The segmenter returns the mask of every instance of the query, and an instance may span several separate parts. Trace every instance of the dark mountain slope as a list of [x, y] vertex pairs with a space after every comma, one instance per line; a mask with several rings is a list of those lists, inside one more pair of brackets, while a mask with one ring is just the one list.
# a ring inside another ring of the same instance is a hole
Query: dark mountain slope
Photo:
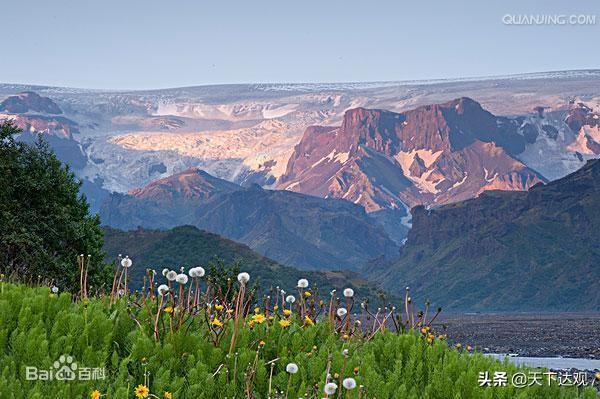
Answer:
[[240, 270], [250, 273], [253, 282], [259, 281], [262, 290], [278, 286], [292, 293], [299, 278], [307, 278], [311, 283], [316, 283], [323, 294], [327, 293], [332, 289], [355, 288], [358, 296], [374, 298], [378, 295], [373, 285], [368, 283], [353, 272], [327, 272], [303, 271], [282, 265], [255, 252], [246, 246], [191, 226], [181, 226], [170, 230], [162, 231], [140, 229], [126, 232], [110, 228], [105, 228], [105, 250], [107, 254], [107, 261], [111, 262], [120, 254], [127, 254], [134, 262], [131, 270], [134, 283], [138, 288], [141, 284], [146, 268], [155, 269], [159, 274], [165, 266], [178, 271], [180, 267], [188, 268], [200, 265], [206, 267], [211, 263], [218, 264], [221, 260], [225, 266], [239, 265]]
[[413, 208], [413, 227], [399, 258], [391, 262], [370, 265], [367, 274], [381, 283], [383, 287], [398, 293], [407, 285], [411, 287], [416, 298], [429, 298], [439, 304], [463, 310], [598, 310], [600, 304], [600, 161], [594, 160], [589, 162], [579, 171], [546, 185], [538, 184], [526, 192], [487, 191], [475, 199], [428, 210], [421, 206]]

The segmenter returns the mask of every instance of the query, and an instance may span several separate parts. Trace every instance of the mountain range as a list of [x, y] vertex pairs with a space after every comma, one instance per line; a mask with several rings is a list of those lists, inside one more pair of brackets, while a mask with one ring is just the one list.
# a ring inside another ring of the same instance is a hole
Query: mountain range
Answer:
[[[466, 250], [459, 230], [445, 236], [435, 236], [436, 243], [416, 240], [429, 229], [450, 229], [432, 222], [423, 215], [450, 215], [472, 241], [487, 241], [507, 236], [516, 247], [518, 239], [504, 235], [514, 227], [498, 225], [515, 216], [512, 211], [530, 206], [540, 214], [556, 200], [523, 203], [521, 199], [584, 167], [587, 161], [600, 157], [600, 69], [459, 80], [346, 84], [278, 84], [209, 86], [141, 91], [107, 91], [6, 84], [0, 84], [0, 119], [11, 119], [24, 130], [19, 139], [30, 143], [40, 133], [83, 182], [82, 191], [105, 226], [134, 231], [139, 228], [169, 230], [181, 225], [191, 225], [239, 242], [280, 264], [306, 270], [361, 270], [368, 263], [367, 275], [389, 290], [399, 292], [394, 281], [411, 280], [417, 297], [431, 288], [435, 299], [446, 300], [455, 308], [507, 309], [518, 304], [509, 298], [485, 297], [495, 288], [490, 282], [458, 303], [453, 299], [469, 291], [469, 276], [452, 269], [461, 278], [437, 291], [424, 282], [423, 273], [439, 268], [440, 259], [463, 262], [474, 275], [501, 273], [502, 267], [517, 267], [519, 257], [508, 259], [503, 246], [476, 247], [484, 255], [498, 253], [504, 264], [494, 264], [495, 258], [462, 257]], [[479, 220], [488, 230], [469, 231], [471, 214], [449, 211], [495, 200], [503, 213], [493, 213], [483, 206], [477, 212], [490, 212], [492, 218]], [[569, 243], [579, 254], [587, 247], [595, 249], [593, 240]], [[539, 251], [554, 244], [551, 240], [535, 240], [523, 232]], [[533, 306], [561, 307], [538, 297], [531, 298]], [[522, 257], [525, 262], [546, 266], [550, 259]], [[521, 294], [543, 288], [513, 285]], [[509, 270], [506, 284], [510, 287], [517, 274]], [[550, 220], [562, 220], [563, 213], [549, 213]], [[547, 192], [561, 199], [569, 193]]]
[[370, 264], [367, 275], [395, 294], [401, 294], [406, 286], [410, 286], [412, 296], [419, 301], [427, 299], [453, 310], [597, 310], [600, 305], [600, 231], [597, 227], [600, 222], [600, 160], [591, 160], [581, 169], [565, 177], [547, 184], [538, 183], [526, 192], [487, 191], [474, 199], [430, 209], [420, 206], [413, 208], [413, 226], [399, 256], [392, 260], [380, 260]]
[[190, 224], [245, 244], [262, 254], [283, 264], [305, 269], [336, 270], [349, 269], [358, 270], [369, 260], [383, 254], [393, 257], [398, 251], [398, 245], [391, 240], [377, 221], [367, 215], [362, 207], [343, 200], [320, 198], [286, 191], [268, 190], [256, 185], [243, 187], [212, 176], [201, 170], [190, 169], [125, 194], [112, 194], [102, 207], [100, 214], [102, 222], [109, 226], [129, 230], [141, 227], [157, 229], [166, 229], [181, 225]]

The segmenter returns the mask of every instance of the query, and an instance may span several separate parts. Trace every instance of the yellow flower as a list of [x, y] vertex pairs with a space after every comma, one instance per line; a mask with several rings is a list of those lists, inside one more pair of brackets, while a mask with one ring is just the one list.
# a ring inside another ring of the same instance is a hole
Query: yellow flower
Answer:
[[359, 367], [355, 367], [354, 370], [353, 369], [355, 375], [358, 375], [359, 373]]
[[260, 314], [254, 314], [256, 315], [252, 316], [252, 321], [256, 323], [261, 324], [264, 322], [265, 322], [266, 318], [264, 315]]
[[259, 347], [263, 347], [267, 344], [265, 342], [261, 340], [259, 343]]
[[135, 394], [136, 398], [141, 399], [143, 399], [148, 398], [149, 394], [149, 390], [147, 386], [140, 384], [135, 389]]
[[305, 324], [310, 326], [314, 325], [314, 323], [312, 319], [309, 316], [305, 316], [305, 320], [304, 318]]
[[172, 306], [169, 306], [164, 309], [165, 313], [172, 314], [174, 310]]
[[163, 397], [165, 399], [172, 399], [173, 397], [172, 393], [165, 391]]
[[90, 395], [90, 398], [93, 399], [99, 399], [101, 398], [101, 394], [98, 390], [94, 390]]
[[595, 376], [596, 380], [600, 381], [600, 372], [596, 372], [598, 373], [595, 373]]
[[261, 308], [257, 307], [254, 309], [254, 313], [257, 314], [259, 314], [261, 310], [259, 309]]
[[218, 304], [214, 306], [215, 310], [220, 311], [221, 311], [225, 308], [223, 307], [225, 306]]
[[460, 350], [462, 348], [462, 344], [461, 343], [457, 343], [456, 346], [456, 348]]
[[446, 336], [445, 338], [445, 335], [440, 335], [439, 334], [438, 339], [442, 341], [445, 340]]
[[288, 309], [284, 309], [283, 311], [283, 315], [286, 317], [287, 317], [291, 316], [292, 312], [292, 311]]
[[291, 324], [292, 323], [288, 320], [283, 319], [285, 320], [281, 320], [280, 319], [279, 324], [282, 328], [286, 328], [290, 326]]
[[216, 316], [213, 321], [210, 323], [214, 326], [219, 327], [223, 327], [223, 324]]
[[227, 312], [225, 313], [232, 314], [234, 310], [233, 309], [229, 309], [225, 311]]
[[349, 339], [349, 335], [348, 334], [344, 334], [342, 337], [343, 340], [347, 340]]
[[312, 296], [311, 292], [307, 291], [305, 293], [304, 291], [304, 295], [307, 299], [308, 298]]
[[466, 349], [467, 349], [467, 351], [471, 352], [473, 349], [469, 344]]
[[248, 321], [248, 324], [249, 328], [253, 328], [255, 323], [253, 322], [255, 321], [252, 320]]
[[275, 312], [278, 311], [279, 307], [280, 306], [276, 305], [273, 307], [273, 309]]
[[429, 331], [429, 327], [424, 327], [421, 329], [421, 333], [425, 335], [426, 333], [427, 335]]

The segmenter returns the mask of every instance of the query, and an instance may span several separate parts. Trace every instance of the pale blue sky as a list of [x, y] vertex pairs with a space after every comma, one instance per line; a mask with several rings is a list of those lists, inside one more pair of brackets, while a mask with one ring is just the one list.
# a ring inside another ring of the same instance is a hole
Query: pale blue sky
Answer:
[[[259, 82], [329, 82], [401, 80], [479, 76], [570, 69], [600, 68], [600, 53], [596, 47], [600, 32], [600, 1], [596, 0], [507, 1], [318, 0], [293, 1], [289, 0], [100, 0], [15, 0], [2, 2], [2, 59], [0, 63], [0, 82], [43, 84], [95, 88], [157, 88], [222, 83]], [[597, 24], [584, 26], [513, 26], [502, 24], [502, 17], [507, 14], [583, 14], [597, 15]]]

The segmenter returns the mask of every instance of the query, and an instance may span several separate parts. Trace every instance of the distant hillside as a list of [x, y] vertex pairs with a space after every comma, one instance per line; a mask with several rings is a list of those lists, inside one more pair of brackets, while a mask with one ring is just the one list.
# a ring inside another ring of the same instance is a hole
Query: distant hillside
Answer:
[[201, 170], [193, 168], [152, 183], [144, 188], [132, 191], [128, 195], [114, 194], [105, 203], [100, 213], [102, 224], [125, 230], [135, 229], [139, 226], [147, 228], [166, 229], [180, 225], [189, 224], [245, 244], [261, 254], [284, 264], [304, 269], [323, 270], [357, 270], [370, 260], [383, 255], [392, 256], [397, 254], [398, 247], [390, 238], [379, 222], [369, 216], [361, 206], [343, 200], [318, 198], [298, 193], [263, 189], [256, 185], [246, 188], [212, 176]]
[[140, 286], [146, 269], [155, 269], [159, 274], [164, 267], [177, 270], [181, 267], [188, 268], [201, 265], [207, 269], [209, 264], [221, 260], [227, 267], [238, 263], [240, 270], [250, 273], [253, 282], [259, 281], [261, 289], [266, 290], [271, 287], [279, 286], [289, 292], [294, 292], [298, 279], [307, 278], [311, 283], [316, 283], [322, 292], [328, 292], [335, 288], [339, 290], [348, 287], [355, 288], [358, 297], [376, 298], [378, 294], [374, 287], [356, 274], [348, 272], [325, 272], [303, 271], [282, 265], [253, 251], [246, 246], [191, 226], [181, 226], [170, 230], [162, 231], [140, 229], [126, 232], [110, 228], [105, 228], [105, 248], [108, 262], [113, 262], [119, 254], [127, 255], [133, 260], [132, 277], [135, 285]]
[[478, 198], [429, 210], [421, 206], [413, 209], [413, 228], [399, 258], [387, 263], [373, 263], [366, 273], [389, 290], [399, 294], [408, 284], [416, 298], [428, 298], [436, 303], [458, 310], [598, 310], [600, 304], [600, 160], [590, 161], [579, 171], [546, 185], [538, 184], [526, 192], [511, 192], [491, 191], [481, 194]]

